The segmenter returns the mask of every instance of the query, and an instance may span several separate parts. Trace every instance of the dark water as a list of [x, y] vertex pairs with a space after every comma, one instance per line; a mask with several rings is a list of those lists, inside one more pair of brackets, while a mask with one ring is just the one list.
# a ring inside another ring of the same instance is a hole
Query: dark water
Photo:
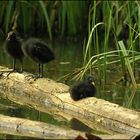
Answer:
[[[53, 50], [55, 54], [56, 58], [55, 60], [45, 65], [44, 69], [45, 73], [45, 77], [52, 78], [50, 79], [56, 80], [61, 79], [61, 77], [73, 71], [73, 70], [82, 66], [82, 59], [83, 55], [82, 48], [82, 42], [78, 44], [66, 42], [62, 42], [56, 41], [57, 42], [49, 43], [49, 45]], [[139, 109], [140, 107], [140, 89], [138, 88], [136, 92], [132, 90], [128, 82], [127, 86], [122, 86], [124, 85], [120, 83], [118, 84], [115, 79], [119, 79], [121, 77], [118, 71], [116, 73], [112, 73], [111, 71], [106, 75], [108, 75], [107, 84], [105, 85], [98, 82], [99, 78], [97, 77], [96, 78], [97, 80], [95, 81], [97, 89], [97, 98], [101, 98], [109, 101], [115, 103], [119, 104], [125, 107], [129, 107], [135, 109]], [[34, 120], [38, 120], [38, 111], [35, 110], [31, 108], [24, 106], [18, 105], [8, 100], [0, 98], [0, 113], [3, 114], [10, 116], [14, 116]], [[41, 121], [42, 121], [57, 125], [62, 126], [72, 127], [74, 130], [73, 126], [73, 123], [60, 120], [51, 116], [51, 115], [45, 113], [41, 113]], [[1, 40], [0, 47], [0, 65], [12, 68], [12, 59], [5, 54], [3, 50], [2, 45], [3, 42]], [[27, 58], [25, 58], [24, 61], [24, 70], [33, 73], [37, 73], [37, 64], [36, 64]], [[2, 135], [1, 134], [0, 138], [17, 138], [16, 136]], [[67, 80], [67, 84], [70, 85], [73, 83]], [[79, 130], [83, 128], [82, 127], [79, 123]], [[66, 81], [62, 79], [61, 82], [65, 83]], [[17, 67], [20, 67], [19, 63]], [[95, 73], [96, 77], [98, 75]]]

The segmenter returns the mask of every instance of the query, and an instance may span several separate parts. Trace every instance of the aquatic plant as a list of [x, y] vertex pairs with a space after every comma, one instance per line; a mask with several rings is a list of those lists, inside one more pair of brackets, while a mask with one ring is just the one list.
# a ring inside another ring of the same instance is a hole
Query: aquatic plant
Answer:
[[[85, 75], [89, 73], [92, 74], [94, 70], [94, 66], [97, 67], [99, 79], [103, 79], [104, 83], [106, 83], [106, 71], [111, 68], [112, 64], [117, 64], [115, 65], [121, 66], [124, 76], [126, 76], [128, 70], [130, 76], [132, 81], [133, 86], [136, 87], [135, 76], [135, 63], [139, 58], [139, 54], [138, 50], [136, 46], [138, 42], [139, 36], [138, 30], [137, 32], [138, 26], [135, 21], [138, 21], [138, 15], [137, 11], [138, 11], [139, 2], [131, 2], [127, 1], [126, 3], [122, 2], [114, 1], [107, 1], [101, 2], [93, 1], [92, 6], [89, 11], [88, 29], [88, 33], [89, 33], [87, 41], [87, 45], [84, 45], [84, 53], [83, 62], [84, 60], [83, 66], [79, 71], [74, 77], [75, 78], [82, 79]], [[94, 29], [97, 25], [101, 23], [100, 20], [104, 26], [99, 26], [96, 30]], [[123, 41], [125, 45], [124, 46], [122, 42], [118, 42], [118, 40], [122, 40]], [[100, 18], [101, 18], [98, 23], [98, 21], [99, 15], [101, 14]], [[127, 10], [127, 15], [126, 13], [124, 10]], [[136, 7], [136, 9], [135, 10], [132, 8]], [[99, 11], [99, 7], [101, 11], [100, 13]], [[84, 44], [86, 44], [85, 41]]]

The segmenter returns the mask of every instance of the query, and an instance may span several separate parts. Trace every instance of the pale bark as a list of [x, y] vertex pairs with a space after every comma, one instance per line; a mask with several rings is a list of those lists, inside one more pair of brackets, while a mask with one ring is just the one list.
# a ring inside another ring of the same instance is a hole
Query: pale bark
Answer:
[[17, 117], [12, 117], [1, 115], [0, 116], [0, 133], [15, 135], [20, 136], [24, 136], [40, 138], [55, 139], [55, 138], [60, 139], [73, 139], [80, 135], [81, 136], [84, 138], [86, 138], [85, 134], [84, 133], [69, 129], [63, 128], [49, 124], [48, 124], [41, 122], [33, 121], [25, 119], [15, 118]]
[[133, 139], [137, 136], [136, 135], [128, 134], [123, 135], [125, 134], [107, 135], [98, 135], [90, 134], [73, 130], [60, 127], [45, 123], [41, 122], [33, 121], [21, 118], [11, 117], [3, 115], [0, 115], [0, 133], [2, 134], [6, 134], [15, 135], [23, 137], [31, 137], [45, 139], [76, 139], [76, 138], [81, 140], [84, 139], [98, 139], [96, 140], [103, 139]]

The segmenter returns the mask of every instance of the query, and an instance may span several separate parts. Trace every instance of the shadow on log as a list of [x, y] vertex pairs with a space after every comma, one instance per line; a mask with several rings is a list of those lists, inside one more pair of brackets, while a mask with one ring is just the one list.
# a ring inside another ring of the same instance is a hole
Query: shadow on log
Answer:
[[[124, 108], [116, 104], [111, 103], [102, 99], [98, 99], [94, 97], [84, 99], [76, 102], [71, 99], [69, 94], [68, 92], [69, 88], [66, 84], [58, 83], [52, 80], [45, 78], [41, 78], [34, 81], [34, 79], [30, 78], [28, 73], [12, 73], [7, 77], [8, 73], [2, 72], [0, 74], [0, 95], [5, 98], [9, 98], [8, 99], [20, 104], [28, 105], [43, 112], [48, 112], [52, 114], [57, 114], [63, 116], [65, 119], [65, 116], [70, 116], [78, 119], [83, 121], [83, 122], [87, 123], [88, 126], [93, 127], [95, 123], [100, 124], [100, 128], [105, 130], [107, 133], [112, 134], [118, 134], [116, 133], [135, 135], [140, 134], [140, 113], [126, 108]], [[0, 67], [1, 71], [5, 71], [3, 70], [7, 68]]]

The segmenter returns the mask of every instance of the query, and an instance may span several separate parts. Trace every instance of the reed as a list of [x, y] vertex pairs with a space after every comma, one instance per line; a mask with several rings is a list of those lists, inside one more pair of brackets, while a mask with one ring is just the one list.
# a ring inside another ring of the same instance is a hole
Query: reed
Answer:
[[[103, 78], [105, 84], [106, 82], [106, 71], [110, 68], [106, 67], [110, 64], [115, 63], [119, 63], [119, 65], [121, 65], [124, 76], [128, 75], [127, 74], [127, 70], [128, 70], [134, 87], [136, 87], [135, 76], [134, 78], [135, 72], [135, 60], [136, 62], [138, 58], [136, 55], [137, 49], [136, 44], [139, 38], [139, 33], [136, 31], [138, 27], [135, 21], [138, 21], [136, 14], [137, 9], [138, 11], [139, 2], [132, 2], [128, 1], [125, 3], [121, 1], [122, 2], [114, 1], [106, 1], [100, 2], [94, 1], [92, 7], [89, 11], [88, 30], [89, 35], [88, 38], [87, 44], [84, 53], [85, 54], [83, 58], [84, 64], [82, 68], [83, 70], [76, 77], [76, 78], [80, 77], [80, 79], [85, 75], [89, 73], [91, 74], [94, 71], [93, 68], [94, 61], [96, 61], [96, 67], [98, 64], [98, 76], [103, 76], [99, 78]], [[104, 29], [100, 26], [94, 31], [95, 26], [101, 23], [97, 22], [99, 17], [99, 13], [98, 9], [101, 10], [102, 18], [101, 20], [105, 26]], [[114, 59], [114, 55], [116, 54], [111, 55], [108, 55], [108, 52], [111, 52], [112, 49], [117, 51], [118, 53], [115, 61]], [[123, 40], [126, 47], [121, 43], [117, 41], [119, 40]], [[98, 56], [97, 60], [93, 60], [97, 57], [92, 57], [94, 56]], [[131, 52], [130, 54], [126, 54], [126, 51]], [[125, 26], [126, 30], [123, 30]], [[111, 63], [111, 59], [114, 60]], [[125, 55], [127, 55], [127, 59], [126, 57]], [[133, 8], [135, 7], [136, 9]], [[94, 54], [92, 53], [95, 52]], [[101, 55], [102, 57], [99, 56]]]
[[[87, 5], [88, 5], [86, 1], [80, 1], [76, 0], [68, 1], [35, 1], [29, 0], [19, 1], [12, 0], [8, 1], [0, 1], [0, 21], [2, 29], [5, 33], [12, 29], [12, 27], [14, 24], [15, 20], [15, 16], [17, 16], [18, 14], [17, 28], [19, 32], [24, 32], [24, 34], [33, 34], [38, 30], [42, 31], [44, 34], [45, 28], [47, 32], [50, 39], [52, 39], [52, 31], [56, 31], [57, 30], [59, 35], [66, 36], [64, 35], [72, 36], [78, 34], [78, 32], [84, 32], [80, 30], [84, 29], [85, 32], [85, 28], [81, 28], [86, 25], [84, 24], [87, 22], [82, 22], [87, 18], [86, 13], [87, 15]], [[32, 31], [33, 33], [30, 32]]]
[[[131, 77], [132, 83], [135, 89], [136, 87], [137, 89], [137, 86], [134, 75], [133, 70], [128, 57], [128, 52], [127, 54], [126, 49], [124, 45], [123, 41], [120, 41], [118, 42], [120, 47], [122, 51], [122, 53], [125, 59], [125, 63], [127, 67], [130, 77]], [[132, 56], [132, 60], [133, 60], [132, 62], [134, 62], [134, 61], [133, 56], [132, 54]], [[133, 51], [132, 49], [132, 53], [133, 54], [135, 54], [133, 52]]]
[[[2, 28], [6, 33], [10, 30], [21, 30], [18, 32], [22, 32], [23, 29], [24, 34], [27, 34], [27, 32], [35, 31], [37, 27], [41, 29], [41, 25], [43, 24], [43, 29], [46, 28], [48, 32], [49, 38], [52, 39], [52, 35], [50, 23], [47, 11], [45, 2], [41, 1], [30, 1], [32, 0], [26, 1], [16, 1], [13, 0], [9, 1], [0, 1], [0, 11], [1, 15], [0, 22], [3, 28]], [[3, 19], [4, 17], [4, 21]], [[44, 24], [45, 23], [47, 24]]]
[[[18, 15], [17, 27], [18, 31], [19, 31], [25, 34], [30, 34], [31, 31], [33, 35], [38, 30], [44, 33], [46, 32], [51, 40], [53, 35], [70, 36], [74, 36], [75, 38], [80, 34], [85, 38], [90, 31], [97, 23], [102, 22], [106, 25], [105, 29], [102, 28], [99, 30], [94, 32], [93, 41], [93, 46], [95, 46], [97, 52], [97, 48], [96, 44], [98, 39], [101, 40], [97, 36], [103, 34], [104, 42], [104, 46], [100, 47], [100, 51], [103, 47], [106, 52], [109, 47], [109, 39], [111, 36], [111, 31], [113, 28], [116, 33], [117, 38], [122, 39], [126, 36], [125, 32], [128, 32], [128, 37], [126, 38], [130, 44], [128, 46], [132, 43], [133, 36], [135, 35], [131, 29], [125, 30], [124, 31], [124, 27], [128, 24], [134, 28], [140, 30], [139, 24], [140, 20], [138, 15], [140, 12], [140, 1], [125, 1], [127, 2], [119, 1], [90, 1], [92, 2], [86, 1], [73, 0], [63, 1], [65, 0], [60, 1], [54, 0], [56, 1], [35, 1], [29, 0], [19, 1], [12, 0], [8, 1], [0, 1], [0, 23], [2, 32], [7, 32], [12, 29], [16, 15]], [[95, 33], [98, 32], [99, 35]]]

